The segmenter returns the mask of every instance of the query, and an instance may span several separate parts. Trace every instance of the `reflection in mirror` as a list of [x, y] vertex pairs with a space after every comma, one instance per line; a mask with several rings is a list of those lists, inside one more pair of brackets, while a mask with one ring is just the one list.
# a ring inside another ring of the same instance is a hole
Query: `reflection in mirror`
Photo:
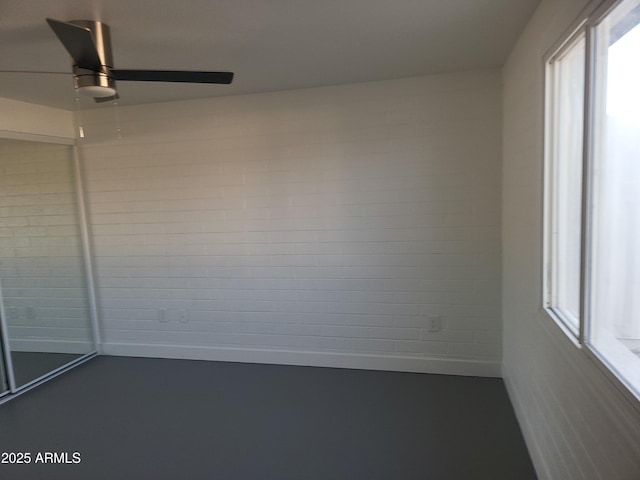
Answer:
[[4, 362], [4, 353], [2, 344], [1, 331], [0, 334], [0, 396], [4, 395], [9, 389], [9, 384]]
[[0, 276], [7, 332], [2, 332], [7, 336], [16, 389], [94, 350], [80, 223], [72, 150], [71, 146], [14, 140], [0, 139]]

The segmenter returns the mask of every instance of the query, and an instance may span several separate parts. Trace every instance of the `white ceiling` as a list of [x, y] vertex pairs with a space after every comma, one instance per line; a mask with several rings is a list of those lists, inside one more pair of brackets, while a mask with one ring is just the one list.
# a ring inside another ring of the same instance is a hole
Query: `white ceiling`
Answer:
[[[199, 85], [129, 82], [118, 82], [122, 105], [283, 90], [387, 79], [501, 66], [539, 0], [50, 0], [2, 0], [0, 7], [0, 70], [16, 70], [70, 72], [70, 58], [44, 20], [49, 17], [64, 21], [78, 19], [100, 20], [111, 26], [115, 68], [207, 70], [234, 71], [233, 85]], [[0, 96], [45, 105], [74, 109], [75, 98], [70, 75], [0, 73]]]

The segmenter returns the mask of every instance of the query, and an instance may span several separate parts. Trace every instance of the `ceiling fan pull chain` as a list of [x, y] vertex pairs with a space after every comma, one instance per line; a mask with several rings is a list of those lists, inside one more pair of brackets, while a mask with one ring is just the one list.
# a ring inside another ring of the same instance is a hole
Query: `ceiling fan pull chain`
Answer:
[[74, 108], [74, 119], [76, 130], [77, 130], [76, 137], [80, 142], [84, 141], [85, 136], [84, 129], [84, 124], [81, 106], [81, 100], [76, 89], [75, 95]]
[[117, 99], [113, 101], [113, 110], [114, 114], [115, 128], [116, 137], [119, 141], [123, 138], [120, 118], [119, 111], [119, 105]]

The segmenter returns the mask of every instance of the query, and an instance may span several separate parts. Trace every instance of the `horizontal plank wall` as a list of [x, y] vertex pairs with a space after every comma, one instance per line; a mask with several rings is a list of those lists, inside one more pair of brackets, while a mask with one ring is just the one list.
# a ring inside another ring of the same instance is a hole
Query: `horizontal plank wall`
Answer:
[[503, 227], [504, 261], [503, 280], [504, 378], [539, 476], [541, 480], [576, 479], [629, 480], [640, 478], [640, 405], [629, 402], [588, 358], [576, 347], [541, 309], [542, 263], [542, 195], [544, 75], [543, 56], [569, 27], [588, 1], [582, 0], [545, 0], [540, 6], [510, 57], [504, 71], [504, 158]]
[[86, 171], [105, 353], [485, 375], [500, 375], [501, 349], [500, 260], [501, 78], [499, 70], [476, 72], [264, 94], [116, 108], [108, 106], [82, 113], [81, 121], [85, 134], [82, 150]]

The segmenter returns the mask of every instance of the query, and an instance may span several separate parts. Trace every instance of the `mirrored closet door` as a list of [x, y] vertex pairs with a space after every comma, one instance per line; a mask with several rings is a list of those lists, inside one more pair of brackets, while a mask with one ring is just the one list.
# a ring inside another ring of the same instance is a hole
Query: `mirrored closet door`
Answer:
[[82, 220], [76, 183], [76, 173], [72, 146], [11, 139], [0, 139], [0, 270], [1, 320], [4, 350], [4, 366], [0, 380], [16, 391], [94, 352], [95, 348], [85, 264], [85, 248], [82, 232]]
[[2, 339], [0, 336], [0, 397], [4, 396], [8, 393], [10, 388], [6, 368], [4, 364], [4, 355], [2, 343]]

